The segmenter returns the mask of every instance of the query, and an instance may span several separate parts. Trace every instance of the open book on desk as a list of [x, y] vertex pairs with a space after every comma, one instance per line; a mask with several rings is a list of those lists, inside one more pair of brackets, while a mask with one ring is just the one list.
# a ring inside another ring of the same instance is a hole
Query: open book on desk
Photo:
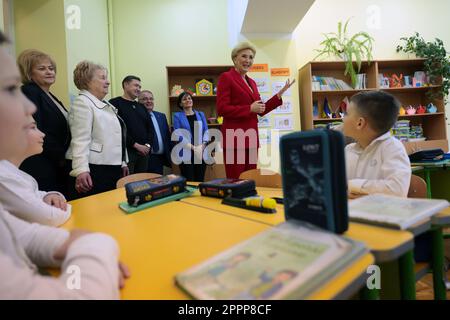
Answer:
[[432, 216], [450, 205], [447, 200], [407, 198], [379, 194], [374, 194], [359, 198], [355, 200], [349, 201], [349, 216], [351, 221], [367, 223], [397, 229], [406, 229], [423, 220]]
[[239, 244], [176, 276], [176, 283], [191, 296], [198, 299], [218, 299], [222, 300], [235, 299], [243, 300], [264, 299], [305, 299], [323, 286], [359, 258], [368, 252], [364, 244], [337, 235], [297, 221], [289, 221], [265, 231]]

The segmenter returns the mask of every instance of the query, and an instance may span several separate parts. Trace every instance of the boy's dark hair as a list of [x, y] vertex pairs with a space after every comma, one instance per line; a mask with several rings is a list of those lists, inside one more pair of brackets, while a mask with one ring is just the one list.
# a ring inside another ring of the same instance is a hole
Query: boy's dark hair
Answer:
[[398, 118], [400, 103], [393, 95], [382, 91], [367, 91], [363, 92], [360, 92], [351, 97], [350, 102], [353, 102], [358, 112], [367, 119], [371, 127], [376, 131], [381, 134], [388, 132], [394, 125]]
[[2, 31], [0, 29], [0, 45], [4, 45], [2, 44], [9, 42], [8, 38], [4, 35]]
[[125, 77], [122, 81], [122, 88], [124, 88], [125, 83], [128, 83], [134, 80], [136, 80], [140, 82], [141, 82], [141, 79], [138, 77], [133, 75], [129, 75]]

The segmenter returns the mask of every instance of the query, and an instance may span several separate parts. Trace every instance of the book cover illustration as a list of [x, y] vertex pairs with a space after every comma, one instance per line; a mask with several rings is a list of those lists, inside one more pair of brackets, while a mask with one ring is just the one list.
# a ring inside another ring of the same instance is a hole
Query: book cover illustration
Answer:
[[321, 278], [331, 271], [330, 277], [336, 276], [336, 270], [332, 270], [328, 267], [341, 258], [354, 248], [351, 243], [335, 235], [289, 223], [285, 223], [269, 230], [218, 255], [176, 276], [177, 283], [194, 297], [200, 299], [237, 299], [241, 300], [289, 298], [291, 293], [295, 292], [295, 298], [304, 298], [316, 288]]

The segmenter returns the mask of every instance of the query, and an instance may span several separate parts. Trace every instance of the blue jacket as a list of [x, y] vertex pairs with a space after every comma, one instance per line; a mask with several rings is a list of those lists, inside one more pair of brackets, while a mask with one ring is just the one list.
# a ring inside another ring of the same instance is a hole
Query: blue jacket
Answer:
[[[185, 129], [190, 133], [190, 137], [184, 134], [179, 138], [179, 142], [183, 141], [190, 141], [190, 143], [194, 145], [198, 145], [209, 141], [208, 128], [205, 116], [203, 112], [194, 110], [198, 124], [198, 131], [195, 135], [191, 130], [188, 119], [183, 111], [174, 113], [173, 126], [174, 130], [181, 129]], [[196, 139], [194, 142], [194, 137]]]

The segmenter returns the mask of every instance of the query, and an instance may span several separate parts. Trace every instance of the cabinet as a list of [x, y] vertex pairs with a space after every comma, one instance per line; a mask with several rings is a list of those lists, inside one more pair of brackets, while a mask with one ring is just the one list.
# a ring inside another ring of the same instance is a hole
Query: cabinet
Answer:
[[422, 126], [426, 141], [416, 142], [404, 142], [408, 153], [426, 148], [442, 147], [447, 152], [448, 146], [446, 130], [445, 105], [443, 99], [431, 99], [427, 93], [431, 90], [440, 90], [441, 84], [437, 83], [429, 86], [421, 87], [380, 88], [379, 74], [383, 74], [389, 77], [393, 74], [414, 75], [415, 71], [424, 71], [424, 59], [412, 59], [410, 60], [377, 60], [370, 63], [363, 62], [360, 73], [366, 73], [366, 89], [340, 90], [328, 90], [324, 91], [314, 90], [312, 84], [313, 76], [328, 77], [342, 80], [349, 84], [351, 83], [350, 76], [344, 76], [345, 65], [344, 61], [336, 62], [310, 62], [299, 70], [299, 77], [300, 117], [302, 130], [308, 130], [319, 124], [325, 124], [336, 121], [342, 121], [340, 117], [331, 119], [327, 118], [320, 118], [320, 111], [318, 116], [313, 114], [313, 103], [319, 106], [319, 112], [326, 98], [332, 108], [336, 109], [344, 98], [365, 90], [382, 90], [388, 92], [397, 97], [405, 108], [410, 105], [415, 106], [422, 105], [427, 106], [431, 101], [437, 108], [437, 112], [429, 113], [399, 116], [399, 120], [409, 120], [411, 126]]
[[[177, 96], [171, 96], [172, 88], [176, 85], [180, 85], [185, 90], [190, 89], [195, 93], [195, 84], [200, 80], [205, 79], [210, 81], [213, 83], [213, 87], [216, 88], [218, 79], [221, 74], [229, 70], [233, 66], [166, 66], [167, 72], [169, 98], [170, 121], [172, 124], [172, 114], [181, 110], [177, 107]], [[209, 128], [220, 127], [215, 120], [208, 118], [217, 118], [216, 107], [216, 93], [214, 90], [212, 96], [203, 96], [197, 95], [193, 97], [194, 103], [193, 108], [204, 113], [208, 121]]]

